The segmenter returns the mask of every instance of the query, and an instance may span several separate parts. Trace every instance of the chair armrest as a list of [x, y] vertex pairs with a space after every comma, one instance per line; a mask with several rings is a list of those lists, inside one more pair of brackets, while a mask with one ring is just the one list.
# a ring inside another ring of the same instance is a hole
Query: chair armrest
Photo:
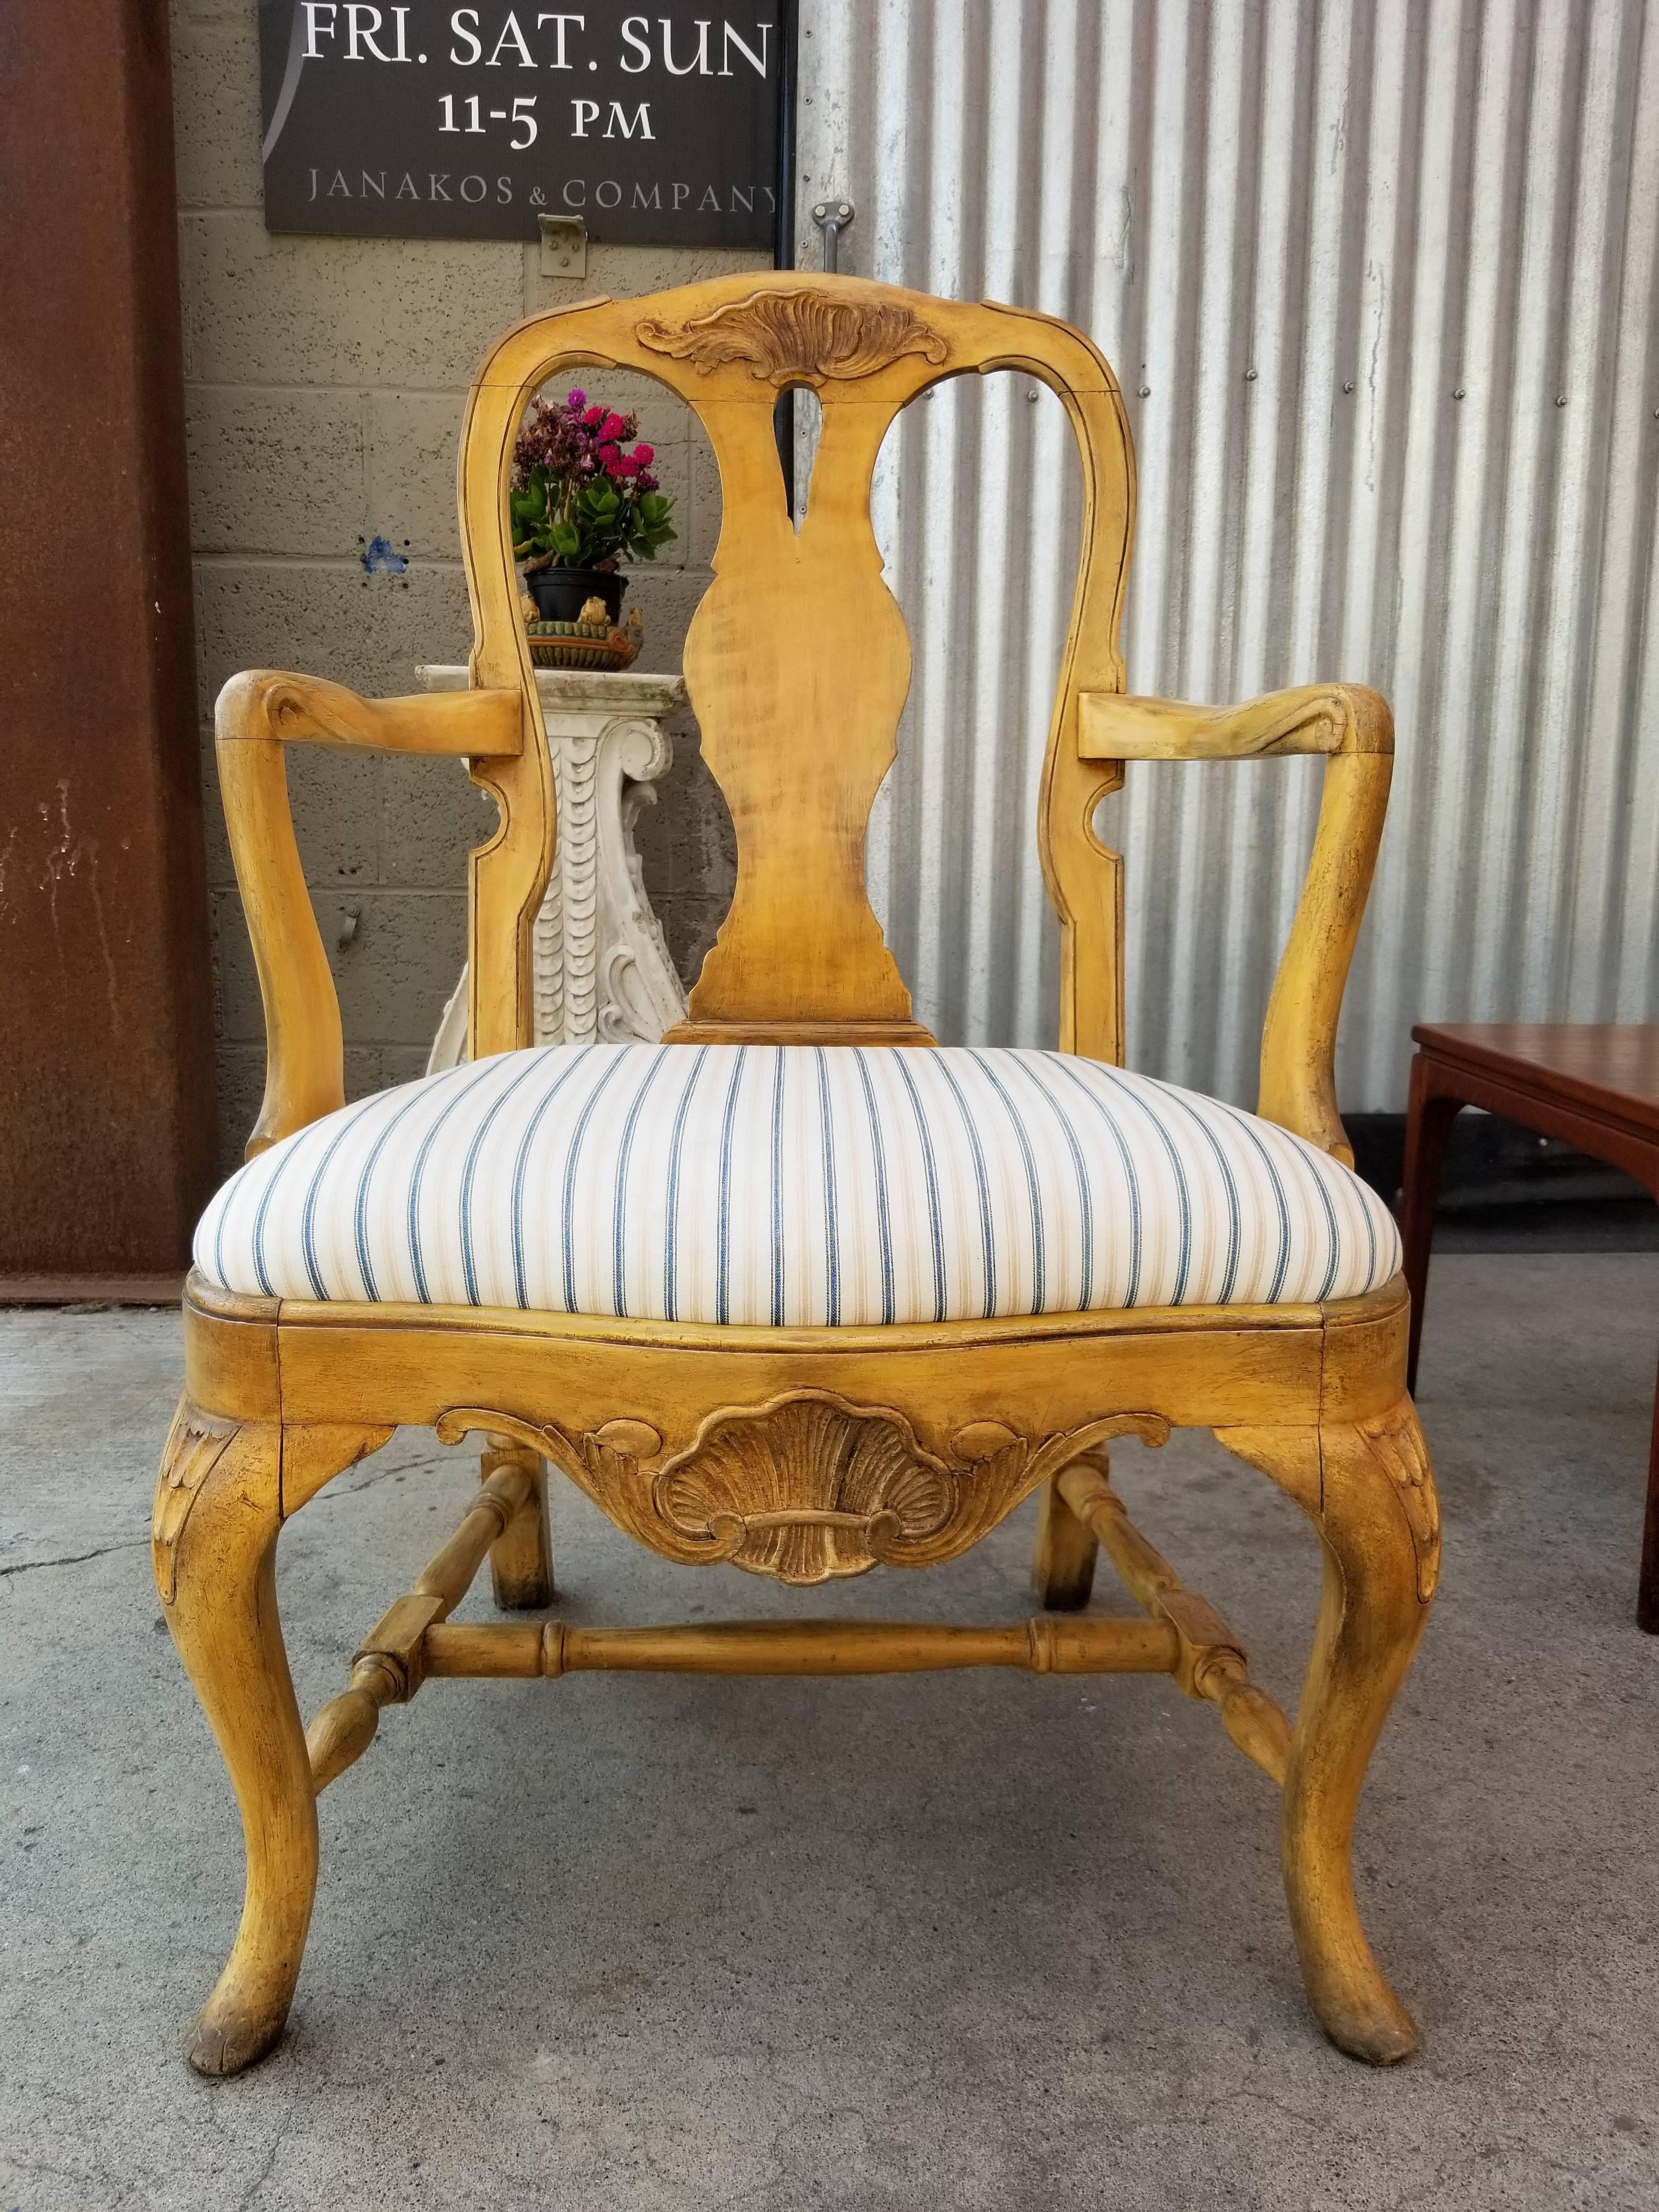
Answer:
[[1086, 692], [1079, 697], [1079, 754], [1085, 759], [1216, 761], [1301, 755], [1393, 754], [1393, 721], [1386, 702], [1366, 687], [1328, 684], [1279, 690], [1239, 706], [1213, 707], [1157, 698]]
[[1079, 752], [1087, 759], [1219, 761], [1322, 753], [1327, 764], [1316, 837], [1295, 917], [1279, 966], [1263, 1028], [1257, 1111], [1352, 1165], [1353, 1158], [1337, 1109], [1334, 1049], [1343, 993], [1373, 873], [1386, 811], [1393, 756], [1393, 721], [1387, 702], [1366, 687], [1326, 684], [1277, 692], [1237, 708], [1216, 708], [1091, 692], [1079, 700]]
[[283, 745], [288, 741], [378, 747], [436, 757], [515, 757], [523, 750], [523, 709], [517, 690], [501, 690], [368, 701], [337, 684], [301, 675], [257, 670], [239, 674], [224, 685], [216, 706], [216, 737], [222, 797], [264, 1009], [267, 1030], [267, 1077], [261, 1111], [245, 1152], [250, 1158], [343, 1103], [343, 1035], [336, 991], [305, 881], [289, 810]]

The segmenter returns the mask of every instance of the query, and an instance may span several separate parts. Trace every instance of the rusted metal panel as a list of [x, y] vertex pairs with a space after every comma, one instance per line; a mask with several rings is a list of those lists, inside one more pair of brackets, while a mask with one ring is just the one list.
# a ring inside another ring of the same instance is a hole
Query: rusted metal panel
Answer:
[[0, 440], [0, 1276], [160, 1274], [177, 1268], [215, 1170], [212, 1038], [185, 486], [169, 65], [165, 0], [57, 0], [5, 11], [7, 129], [0, 135], [0, 227], [4, 265], [0, 356], [5, 434]]

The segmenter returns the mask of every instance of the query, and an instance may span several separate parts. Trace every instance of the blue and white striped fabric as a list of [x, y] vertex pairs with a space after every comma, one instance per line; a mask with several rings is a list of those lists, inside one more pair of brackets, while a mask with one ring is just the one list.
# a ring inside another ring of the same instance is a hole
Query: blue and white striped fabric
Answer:
[[232, 1291], [306, 1300], [432, 1302], [723, 1324], [851, 1326], [1155, 1306], [1313, 1302], [1362, 1294], [1395, 1273], [1401, 1249], [1389, 1211], [1355, 1175], [1302, 1140], [1233, 1107], [1089, 1060], [1022, 1049], [626, 1045], [530, 1048], [469, 1064], [344, 1107], [256, 1158], [216, 1194], [197, 1231], [195, 1262], [212, 1283]]

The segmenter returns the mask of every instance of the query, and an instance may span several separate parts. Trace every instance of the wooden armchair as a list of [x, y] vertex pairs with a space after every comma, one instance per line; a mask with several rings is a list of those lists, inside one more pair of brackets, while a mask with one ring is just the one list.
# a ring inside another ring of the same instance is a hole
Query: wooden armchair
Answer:
[[[1117, 383], [1086, 338], [1048, 318], [783, 272], [719, 281], [641, 301], [591, 301], [522, 325], [489, 354], [469, 399], [460, 458], [460, 522], [476, 629], [470, 693], [373, 702], [298, 674], [240, 675], [217, 704], [222, 785], [269, 1024], [268, 1088], [247, 1162], [204, 1215], [185, 1297], [186, 1383], [155, 1498], [155, 1569], [168, 1622], [230, 1769], [243, 1815], [248, 1873], [240, 1934], [188, 2046], [198, 2069], [234, 2072], [276, 2042], [295, 1990], [317, 1880], [316, 1798], [428, 1678], [616, 1668], [823, 1674], [971, 1666], [1171, 1674], [1281, 1790], [1285, 1882], [1312, 2007], [1338, 2045], [1378, 2064], [1401, 2058], [1415, 2033], [1366, 1946], [1350, 1879], [1350, 1836], [1365, 1763], [1425, 1624], [1438, 1567], [1436, 1492], [1405, 1378], [1407, 1310], [1392, 1221], [1352, 1174], [1332, 1085], [1333, 1036], [1387, 800], [1390, 716], [1373, 693], [1332, 684], [1218, 710], [1125, 697], [1117, 639], [1133, 514], [1133, 458]], [[578, 363], [651, 373], [693, 406], [719, 457], [725, 527], [684, 659], [708, 759], [737, 826], [737, 891], [679, 1028], [661, 1045], [531, 1048], [529, 933], [556, 846], [550, 775], [506, 522], [509, 454], [530, 395]], [[1039, 836], [1063, 945], [1059, 1054], [945, 1050], [918, 1024], [863, 885], [865, 823], [894, 747], [910, 658], [868, 521], [872, 467], [895, 412], [944, 377], [1009, 368], [1056, 391], [1076, 430], [1087, 498], [1073, 611], [1047, 748]], [[1223, 759], [1298, 751], [1328, 756], [1317, 842], [1265, 1025], [1258, 1117], [1122, 1072], [1120, 860], [1095, 840], [1091, 817], [1128, 759]], [[471, 862], [471, 1064], [344, 1108], [339, 1014], [288, 818], [283, 745], [295, 741], [464, 757], [501, 818]], [[1039, 1489], [1036, 1618], [1013, 1627], [769, 1621], [640, 1629], [448, 1620], [487, 1553], [501, 1606], [545, 1609], [552, 1596], [544, 1485], [550, 1462], [645, 1546], [688, 1566], [721, 1561], [797, 1584], [955, 1557]], [[344, 1692], [301, 1729], [274, 1603], [274, 1549], [284, 1521], [402, 1423], [486, 1439], [483, 1484], [454, 1536], [363, 1643]], [[1304, 1508], [1325, 1547], [1323, 1608], [1295, 1726], [1250, 1680], [1238, 1638], [1128, 1522], [1109, 1477], [1110, 1437], [1161, 1442], [1172, 1425], [1208, 1427]], [[793, 385], [818, 392], [823, 425], [803, 527], [791, 526], [773, 433], [775, 396]], [[1144, 1619], [1083, 1615], [1099, 1547], [1142, 1605]]]

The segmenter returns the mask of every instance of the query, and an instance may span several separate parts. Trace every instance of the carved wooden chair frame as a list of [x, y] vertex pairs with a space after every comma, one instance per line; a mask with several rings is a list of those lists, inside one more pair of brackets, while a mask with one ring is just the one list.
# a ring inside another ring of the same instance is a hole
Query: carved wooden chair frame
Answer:
[[[244, 1820], [247, 1886], [239, 1935], [188, 2043], [198, 2069], [234, 2072], [272, 2046], [290, 2008], [319, 1865], [316, 1796], [368, 1746], [381, 1710], [439, 1674], [535, 1676], [596, 1668], [823, 1674], [982, 1665], [1172, 1674], [1282, 1790], [1284, 1878], [1311, 2004], [1338, 2045], [1376, 2063], [1403, 2057], [1415, 2033], [1367, 1948], [1350, 1877], [1350, 1836], [1366, 1761], [1425, 1625], [1437, 1567], [1433, 1478], [1405, 1383], [1407, 1304], [1402, 1284], [1326, 1304], [1155, 1309], [882, 1328], [714, 1327], [437, 1305], [306, 1304], [222, 1294], [193, 1274], [185, 1300], [186, 1384], [155, 1497], [155, 1571], [171, 1630], [226, 1757]], [[460, 454], [460, 525], [476, 631], [470, 692], [371, 701], [307, 676], [254, 672], [231, 680], [217, 704], [221, 785], [268, 1020], [268, 1082], [250, 1156], [343, 1103], [342, 1025], [288, 813], [283, 746], [305, 741], [461, 757], [500, 807], [499, 827], [471, 860], [470, 1027], [476, 1056], [531, 1042], [531, 928], [555, 853], [551, 779], [506, 522], [509, 457], [529, 398], [555, 373], [586, 363], [651, 374], [693, 406], [714, 441], [725, 503], [714, 576], [687, 638], [684, 674], [738, 838], [735, 899], [691, 996], [681, 1039], [928, 1042], [865, 895], [862, 849], [869, 807], [893, 757], [910, 651], [869, 526], [871, 471], [896, 411], [945, 377], [1012, 368], [1057, 392], [1076, 431], [1085, 495], [1079, 569], [1042, 780], [1041, 860], [1062, 936], [1060, 1048], [1121, 1060], [1121, 860], [1097, 842], [1091, 818], [1127, 759], [1211, 760], [1318, 752], [1327, 763], [1311, 866], [1265, 1022], [1260, 1113], [1349, 1162], [1332, 1079], [1337, 1013], [1382, 823], [1393, 747], [1388, 708], [1368, 690], [1320, 685], [1221, 710], [1125, 697], [1118, 638], [1134, 499], [1131, 448], [1118, 385], [1096, 348], [1063, 323], [1000, 306], [951, 303], [850, 279], [782, 274], [724, 279], [642, 301], [593, 301], [525, 323], [493, 349], [471, 392]], [[545, 1607], [553, 1595], [544, 1483], [550, 1461], [651, 1550], [689, 1565], [726, 1559], [798, 1581], [955, 1557], [1039, 1488], [1036, 1619], [1014, 1627], [771, 1622], [638, 1630], [447, 1620], [488, 1553], [501, 1607]], [[1128, 1523], [1109, 1479], [1107, 1440], [1125, 1432], [1157, 1443], [1175, 1425], [1206, 1427], [1292, 1496], [1320, 1532], [1326, 1563], [1322, 1609], [1295, 1727], [1249, 1679], [1239, 1640]], [[285, 1521], [401, 1424], [486, 1438], [483, 1486], [458, 1533], [356, 1654], [349, 1689], [302, 1730], [274, 1604], [274, 1550]], [[790, 386], [818, 392], [823, 423], [803, 527], [790, 522], [774, 437], [774, 402]], [[1079, 1618], [1102, 1547], [1145, 1609], [1145, 1619]], [[859, 1495], [808, 1478], [859, 1464]]]

